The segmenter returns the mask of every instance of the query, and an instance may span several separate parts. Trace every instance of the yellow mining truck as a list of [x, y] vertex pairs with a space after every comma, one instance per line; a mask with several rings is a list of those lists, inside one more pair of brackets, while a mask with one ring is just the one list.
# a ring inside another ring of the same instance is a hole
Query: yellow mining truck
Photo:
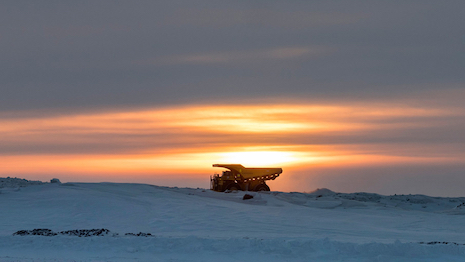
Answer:
[[273, 180], [277, 178], [282, 172], [282, 168], [246, 168], [239, 164], [213, 164], [213, 167], [220, 167], [228, 169], [228, 171], [223, 171], [222, 175], [216, 174], [211, 177], [211, 190], [222, 192], [228, 190], [259, 191], [271, 191], [267, 184], [266, 186], [265, 180]]

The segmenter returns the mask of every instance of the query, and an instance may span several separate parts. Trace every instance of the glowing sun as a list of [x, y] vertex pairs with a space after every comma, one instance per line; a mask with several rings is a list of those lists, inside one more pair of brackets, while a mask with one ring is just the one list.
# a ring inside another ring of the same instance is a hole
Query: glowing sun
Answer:
[[222, 153], [219, 161], [223, 163], [228, 163], [241, 164], [247, 167], [272, 166], [296, 161], [298, 159], [291, 152], [273, 151], [247, 151], [245, 152], [234, 152]]

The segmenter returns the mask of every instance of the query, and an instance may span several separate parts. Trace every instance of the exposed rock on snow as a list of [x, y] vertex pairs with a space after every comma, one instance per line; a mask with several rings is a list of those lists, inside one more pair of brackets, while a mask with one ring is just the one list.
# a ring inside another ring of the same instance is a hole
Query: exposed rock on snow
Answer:
[[49, 236], [54, 236], [58, 234], [49, 229], [34, 229], [32, 230], [20, 230], [12, 234], [15, 235], [21, 235], [19, 236], [32, 235]]
[[74, 230], [62, 231], [57, 234], [63, 235], [76, 236], [82, 237], [99, 236], [104, 236], [110, 234], [110, 230], [102, 228], [103, 229], [89, 229], [91, 230], [86, 229]]
[[253, 195], [248, 194], [244, 194], [243, 199], [243, 200], [252, 199], [253, 197]]
[[73, 230], [63, 231], [56, 233], [49, 229], [42, 229], [24, 230], [20, 230], [12, 234], [15, 235], [21, 235], [19, 236], [31, 235], [50, 236], [63, 235], [76, 236], [80, 237], [101, 236], [108, 235], [110, 232], [110, 230], [102, 228], [103, 229], [87, 229]]
[[146, 233], [140, 232], [136, 234], [132, 233], [128, 233], [124, 234], [127, 236], [141, 236], [146, 237], [150, 237], [154, 236], [150, 233]]
[[[29, 235], [44, 236], [55, 236], [59, 235], [76, 236], [80, 237], [103, 236], [119, 236], [119, 234], [117, 233], [110, 234], [110, 230], [104, 228], [100, 229], [80, 229], [55, 232], [49, 229], [43, 229], [23, 230], [19, 230], [12, 235], [25, 236]], [[125, 236], [140, 236], [145, 237], [154, 236], [150, 233], [146, 233], [141, 232], [137, 233], [125, 233]]]

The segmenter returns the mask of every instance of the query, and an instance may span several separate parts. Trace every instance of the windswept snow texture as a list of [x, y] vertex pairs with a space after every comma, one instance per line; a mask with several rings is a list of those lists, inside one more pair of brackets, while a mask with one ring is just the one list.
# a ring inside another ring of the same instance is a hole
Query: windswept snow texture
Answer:
[[[23, 187], [0, 187], [0, 261], [177, 261], [465, 261], [465, 198], [440, 198], [418, 195], [384, 196], [366, 193], [343, 194], [321, 189], [311, 193], [253, 192], [242, 192], [220, 193], [202, 189], [160, 187], [141, 184], [93, 183], [47, 183]], [[50, 229], [50, 233], [93, 228], [109, 229], [113, 234], [85, 237], [61, 234], [51, 236], [29, 235], [12, 235], [19, 230]], [[142, 237], [125, 232], [145, 232], [152, 237]], [[242, 199], [246, 193], [252, 195], [251, 199]]]

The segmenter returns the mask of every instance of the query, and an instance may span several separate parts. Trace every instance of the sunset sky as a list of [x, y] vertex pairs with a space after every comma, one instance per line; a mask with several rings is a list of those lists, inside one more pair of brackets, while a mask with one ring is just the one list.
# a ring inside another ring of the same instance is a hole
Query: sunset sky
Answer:
[[0, 175], [47, 181], [55, 177], [62, 181], [147, 183], [170, 186], [209, 188], [209, 176], [222, 170], [211, 166], [216, 163], [236, 163], [251, 167], [273, 166], [285, 169], [281, 177], [269, 183], [272, 190], [308, 192], [322, 187], [341, 192], [369, 192], [385, 194], [424, 194], [442, 196], [465, 196], [465, 1], [177, 1], [4, 1], [0, 3]]

